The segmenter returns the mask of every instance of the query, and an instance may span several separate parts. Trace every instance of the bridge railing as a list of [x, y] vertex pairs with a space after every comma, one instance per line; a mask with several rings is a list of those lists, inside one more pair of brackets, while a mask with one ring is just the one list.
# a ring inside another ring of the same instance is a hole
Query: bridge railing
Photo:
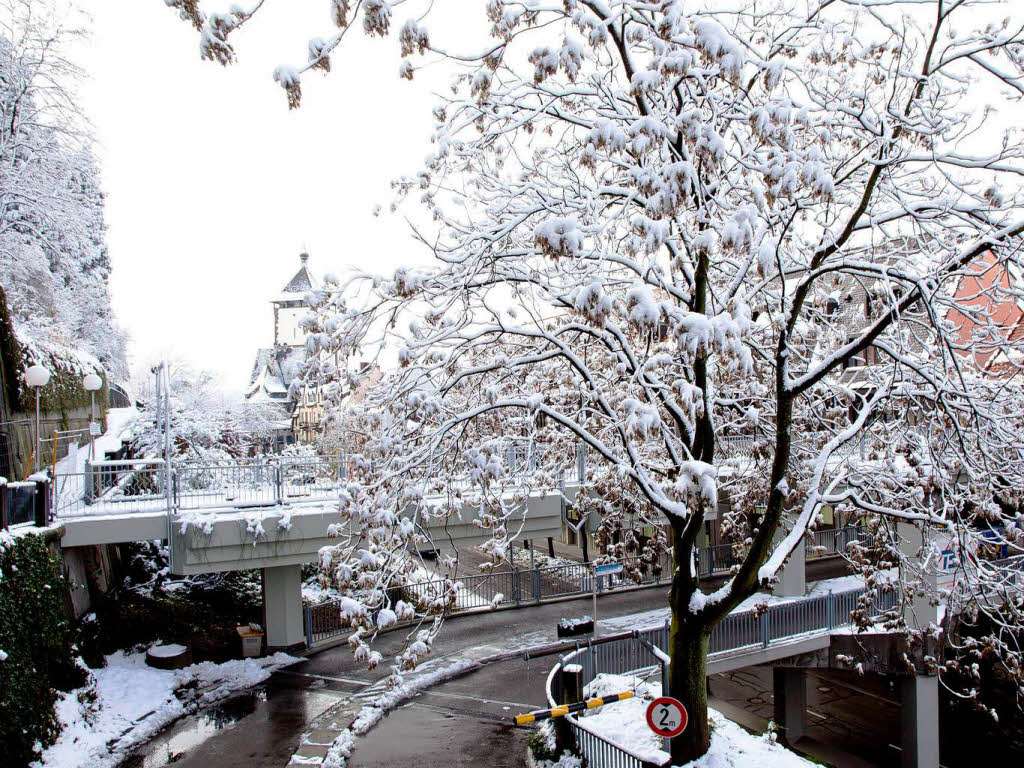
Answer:
[[86, 464], [84, 472], [56, 472], [52, 485], [54, 515], [58, 518], [70, 518], [89, 514], [152, 511], [164, 511], [167, 507], [167, 475], [165, 463], [158, 460], [114, 460]]
[[[709, 657], [757, 646], [765, 647], [803, 635], [827, 632], [851, 624], [850, 615], [867, 593], [865, 589], [859, 588], [771, 604], [762, 608], [733, 612], [716, 627], [710, 638]], [[583, 685], [589, 685], [601, 674], [626, 674], [659, 666], [660, 662], [652, 647], [669, 649], [669, 628], [667, 624], [634, 631], [632, 636], [604, 642], [591, 642], [562, 657], [547, 678], [547, 696], [550, 707], [564, 703], [559, 684], [561, 671], [568, 663], [581, 665]], [[657, 752], [640, 753], [622, 745], [588, 727], [586, 715], [569, 715], [565, 717], [578, 753], [584, 757], [589, 768], [650, 768], [661, 765]], [[866, 613], [874, 618], [898, 605], [899, 595], [894, 591], [873, 594]]]
[[128, 512], [192, 510], [225, 507], [268, 506], [336, 499], [340, 483], [344, 481], [344, 472], [340, 462], [329, 459], [300, 459], [269, 457], [243, 461], [172, 464], [169, 480], [166, 463], [158, 459], [140, 459], [87, 462], [83, 472], [57, 472], [53, 484], [53, 508], [58, 519], [100, 514]]
[[[449, 586], [441, 576], [397, 587], [402, 599], [414, 605], [420, 612], [454, 614], [476, 609], [527, 605], [551, 598], [592, 594], [595, 586], [592, 565], [584, 563], [562, 564], [460, 577]], [[779, 612], [779, 618], [759, 622], [750, 612], [732, 614], [723, 621], [710, 640], [714, 651], [740, 644], [766, 644], [791, 626], [817, 622], [814, 626], [829, 627], [829, 616], [848, 615], [856, 606], [840, 602], [846, 598], [834, 597], [840, 603], [830, 603], [824, 598]], [[625, 558], [622, 562], [627, 569], [639, 572], [639, 580], [620, 575], [596, 577], [597, 594], [633, 586], [648, 586], [667, 583], [672, 571], [671, 556], [665, 553], [659, 573], [636, 558]], [[317, 640], [351, 632], [338, 620], [331, 621], [330, 614], [340, 616], [340, 601], [325, 601], [313, 605], [319, 617], [324, 617], [318, 625]], [[700, 548], [698, 552], [699, 576], [706, 577], [728, 573], [732, 560], [713, 557], [709, 550], [719, 548]], [[835, 535], [833, 540], [841, 540], [843, 536]], [[711, 565], [719, 570], [706, 570]], [[454, 589], [450, 596], [446, 589]]]

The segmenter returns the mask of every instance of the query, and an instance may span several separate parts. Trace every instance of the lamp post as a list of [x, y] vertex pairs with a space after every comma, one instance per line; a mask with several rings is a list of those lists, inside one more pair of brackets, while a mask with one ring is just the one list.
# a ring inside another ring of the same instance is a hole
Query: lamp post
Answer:
[[91, 463], [95, 460], [94, 452], [94, 447], [95, 437], [98, 433], [98, 427], [95, 403], [95, 393], [102, 388], [103, 381], [101, 377], [95, 373], [90, 373], [83, 377], [83, 388], [90, 393], [91, 399], [90, 422], [89, 430], [90, 432], [90, 450], [89, 459]]
[[36, 447], [34, 467], [37, 472], [40, 466], [41, 446], [40, 423], [40, 390], [47, 385], [51, 375], [47, 368], [41, 365], [34, 365], [27, 369], [24, 376], [25, 382], [35, 389], [35, 427]]

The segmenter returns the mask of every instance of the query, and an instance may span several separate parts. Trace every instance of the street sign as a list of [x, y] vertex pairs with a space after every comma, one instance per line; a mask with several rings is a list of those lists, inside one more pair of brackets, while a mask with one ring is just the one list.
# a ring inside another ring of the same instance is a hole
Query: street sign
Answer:
[[686, 728], [688, 721], [688, 716], [684, 705], [676, 699], [668, 697], [661, 697], [651, 702], [646, 711], [646, 720], [651, 730], [656, 734], [664, 738], [672, 738], [682, 733]]
[[623, 572], [623, 567], [621, 563], [610, 563], [612, 564], [595, 565], [593, 569], [594, 573], [594, 577], [592, 580], [592, 597], [593, 605], [594, 635], [596, 636], [598, 631], [597, 610], [598, 576], [609, 576]]
[[102, 435], [101, 423], [93, 421], [89, 423], [89, 430], [90, 436], [94, 436], [93, 437]]

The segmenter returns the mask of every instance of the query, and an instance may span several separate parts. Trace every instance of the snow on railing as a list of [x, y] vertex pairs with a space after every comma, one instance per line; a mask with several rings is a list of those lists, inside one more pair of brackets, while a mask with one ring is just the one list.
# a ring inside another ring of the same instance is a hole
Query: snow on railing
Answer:
[[[447, 615], [474, 610], [535, 604], [551, 598], [591, 594], [594, 590], [592, 565], [584, 563], [569, 563], [561, 565], [548, 566], [459, 577], [455, 582], [455, 605], [446, 605], [445, 581], [441, 577], [405, 585], [400, 588], [404, 599], [425, 612], [443, 609]], [[623, 558], [627, 570], [639, 571], [641, 579], [635, 580], [619, 575], [596, 577], [598, 594], [634, 586], [650, 586], [667, 583], [672, 569], [671, 556], [667, 553], [662, 558], [661, 569], [657, 572], [637, 558]], [[314, 643], [341, 634], [348, 634], [351, 630], [332, 618], [340, 615], [340, 601], [330, 600], [310, 605], [315, 617]], [[713, 554], [730, 545], [698, 548], [698, 576], [706, 577], [728, 573], [738, 559]], [[728, 619], [722, 632], [739, 637], [749, 637], [751, 643], [763, 641], [757, 626], [742, 619]], [[851, 528], [817, 532], [832, 542], [853, 541], [860, 533], [860, 528]], [[829, 552], [817, 552], [816, 557], [833, 556], [842, 552], [834, 545]]]
[[57, 472], [54, 481], [54, 508], [57, 519], [110, 513], [190, 510], [229, 507], [268, 506], [334, 499], [345, 476], [343, 464], [333, 459], [269, 457], [228, 463], [173, 462], [170, 469], [170, 494], [167, 493], [168, 471], [166, 463], [159, 459], [132, 459], [86, 463], [84, 472]]
[[[732, 612], [712, 632], [709, 647], [709, 661], [716, 655], [767, 646], [812, 633], [825, 633], [851, 624], [850, 615], [859, 605], [868, 590], [857, 589], [801, 598], [756, 609]], [[583, 686], [589, 685], [600, 674], [626, 674], [656, 666], [662, 663], [654, 650], [669, 648], [669, 625], [663, 625], [634, 631], [632, 636], [605, 642], [592, 642], [562, 657], [547, 678], [546, 693], [550, 707], [562, 704], [560, 692], [555, 690], [559, 676], [558, 671], [569, 663], [581, 666]], [[578, 750], [590, 768], [645, 768], [658, 765], [650, 755], [639, 754], [584, 726], [578, 716], [568, 715], [564, 718], [569, 725]], [[895, 592], [876, 593], [867, 613], [873, 617], [894, 609], [899, 599]]]

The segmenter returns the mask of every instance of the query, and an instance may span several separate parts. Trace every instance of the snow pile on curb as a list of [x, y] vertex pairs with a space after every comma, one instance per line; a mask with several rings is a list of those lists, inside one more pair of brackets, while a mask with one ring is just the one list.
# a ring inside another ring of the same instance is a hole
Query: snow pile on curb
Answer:
[[[586, 689], [587, 697], [599, 696], [635, 689], [637, 697], [606, 705], [577, 721], [589, 730], [647, 760], [658, 763], [668, 759], [668, 755], [660, 749], [662, 742], [646, 725], [645, 714], [648, 703], [661, 695], [661, 684], [655, 680], [646, 681], [630, 675], [600, 674]], [[713, 709], [708, 709], [712, 731], [710, 751], [682, 768], [810, 768], [818, 765], [801, 757], [778, 744], [772, 732], [761, 735], [751, 734]]]
[[60, 695], [56, 708], [62, 731], [58, 741], [46, 750], [35, 766], [70, 768], [87, 765], [91, 768], [111, 768], [121, 762], [132, 749], [151, 738], [165, 726], [189, 712], [264, 681], [277, 669], [302, 660], [280, 652], [269, 657], [234, 660], [219, 664], [205, 662], [176, 670], [162, 670], [146, 666], [144, 653], [125, 654], [119, 651], [107, 657], [107, 667], [91, 670], [92, 682], [86, 687]]
[[411, 680], [387, 691], [370, 705], [363, 707], [352, 725], [352, 730], [355, 735], [363, 735], [375, 725], [383, 716], [422, 691], [480, 668], [483, 664], [478, 660], [464, 659], [445, 667], [418, 675]]
[[582, 762], [580, 758], [574, 756], [568, 752], [564, 752], [556, 762], [545, 760], [535, 760], [534, 763], [535, 768], [581, 768]]

